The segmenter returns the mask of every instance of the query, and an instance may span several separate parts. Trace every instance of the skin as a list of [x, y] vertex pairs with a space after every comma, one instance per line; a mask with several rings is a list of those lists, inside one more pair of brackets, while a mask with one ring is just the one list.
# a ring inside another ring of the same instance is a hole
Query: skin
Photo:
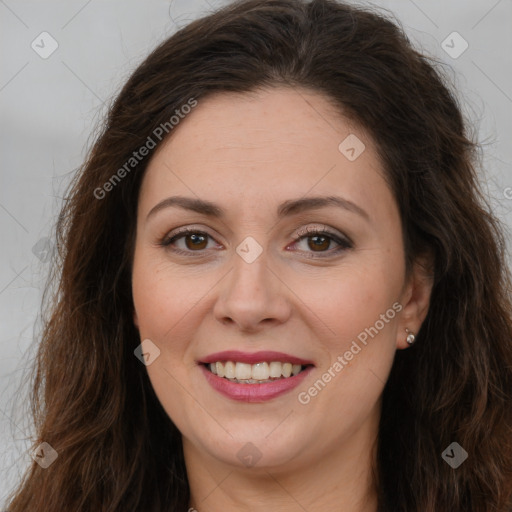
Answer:
[[[160, 355], [146, 369], [163, 408], [181, 431], [191, 494], [191, 506], [201, 511], [317, 511], [334, 510], [376, 512], [376, 487], [371, 476], [379, 424], [381, 395], [397, 349], [407, 349], [406, 328], [416, 334], [427, 313], [432, 284], [418, 263], [406, 277], [400, 216], [395, 199], [383, 177], [382, 166], [370, 136], [336, 112], [325, 97], [315, 92], [281, 87], [246, 94], [217, 94], [200, 100], [197, 107], [173, 130], [172, 135], [153, 155], [144, 178], [139, 199], [133, 274], [134, 321], [142, 340], [149, 339], [160, 349]], [[214, 352], [232, 349], [244, 351], [276, 350], [313, 361], [316, 366], [300, 387], [264, 403], [237, 402], [221, 395], [209, 385], [196, 361]], [[360, 351], [306, 404], [299, 403], [298, 394], [308, 390], [349, 348], [359, 334], [377, 322], [397, 301], [402, 308]], [[334, 205], [277, 218], [277, 206], [288, 199], [340, 195], [365, 210], [369, 218]], [[213, 201], [226, 211], [225, 218], [219, 219], [172, 206], [146, 216], [155, 205], [173, 194]], [[353, 247], [334, 253], [339, 244], [321, 239], [319, 250], [312, 239], [293, 240], [298, 229], [324, 228], [351, 239]], [[189, 235], [164, 248], [160, 242], [184, 225], [210, 234], [198, 250]], [[262, 253], [250, 264], [237, 254], [236, 247], [249, 235], [261, 245]], [[337, 147], [351, 133], [365, 143], [365, 150], [352, 162]], [[262, 457], [250, 468], [236, 454], [250, 441]], [[173, 253], [172, 247], [188, 251], [191, 256]]]

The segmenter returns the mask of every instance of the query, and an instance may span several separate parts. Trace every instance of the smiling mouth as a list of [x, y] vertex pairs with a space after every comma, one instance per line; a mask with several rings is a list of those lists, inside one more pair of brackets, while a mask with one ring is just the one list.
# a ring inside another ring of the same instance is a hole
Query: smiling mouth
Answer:
[[205, 363], [204, 366], [212, 373], [218, 376], [234, 383], [247, 384], [263, 384], [285, 379], [296, 376], [307, 368], [313, 365], [307, 365], [293, 364], [289, 362], [272, 361], [270, 362], [261, 362], [253, 364], [231, 361], [220, 361], [212, 363]]

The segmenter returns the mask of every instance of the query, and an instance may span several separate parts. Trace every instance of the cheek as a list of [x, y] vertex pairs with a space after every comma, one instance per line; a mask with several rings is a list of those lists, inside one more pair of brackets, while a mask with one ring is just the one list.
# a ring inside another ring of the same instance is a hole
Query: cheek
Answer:
[[187, 369], [183, 363], [192, 364], [186, 357], [189, 337], [186, 332], [189, 327], [190, 313], [198, 299], [192, 294], [188, 294], [185, 280], [172, 278], [170, 270], [141, 253], [135, 257], [132, 276], [132, 292], [141, 340], [148, 339], [155, 343], [160, 350], [159, 356], [146, 368], [152, 387], [164, 409], [171, 418], [184, 417], [186, 412], [187, 394], [181, 393], [183, 385], [187, 387]]
[[[401, 268], [399, 256], [393, 267], [383, 253], [372, 252], [359, 259], [358, 264], [344, 269], [327, 287], [310, 286], [310, 307], [318, 314], [322, 325], [328, 326], [327, 335], [318, 337], [328, 358], [322, 368], [320, 380], [329, 382], [328, 389], [310, 400], [316, 401], [315, 407], [331, 411], [332, 421], [343, 421], [348, 410], [358, 418], [363, 418], [375, 405], [387, 379], [392, 365], [396, 348], [396, 322], [401, 308], [398, 302], [401, 285]], [[324, 385], [320, 383], [312, 391], [312, 398]], [[305, 393], [309, 396], [309, 392], [306, 388]]]
[[[214, 287], [218, 278], [214, 272], [204, 272], [195, 274], [188, 269], [178, 269], [164, 260], [161, 255], [156, 255], [148, 251], [141, 250], [134, 260], [132, 279], [132, 294], [141, 340], [150, 339], [160, 348], [160, 355], [156, 363], [147, 367], [152, 380], [157, 377], [156, 372], [159, 367], [183, 379], [187, 378], [186, 371], [195, 365], [192, 351], [194, 337], [203, 317], [209, 291]], [[168, 379], [168, 375], [163, 376]]]
[[194, 294], [189, 294], [184, 282], [179, 279], [170, 278], [170, 271], [163, 266], [154, 262], [151, 258], [142, 254], [135, 257], [132, 276], [132, 294], [141, 338], [149, 338], [159, 346], [169, 348], [168, 340], [174, 336], [174, 326], [178, 326], [180, 321], [193, 307], [194, 299]]
[[[170, 286], [166, 285], [161, 279], [157, 279], [145, 272], [139, 274], [135, 269], [132, 284], [132, 289], [134, 305], [137, 316], [141, 337], [146, 337], [158, 342], [163, 342], [162, 336], [166, 329], [169, 329], [172, 324], [172, 319], [178, 316], [181, 302], [178, 299], [175, 293], [170, 293]], [[143, 276], [147, 274], [147, 279]]]
[[[400, 265], [390, 266], [382, 259], [373, 258], [365, 264], [360, 263], [341, 268], [327, 280], [305, 280], [295, 283], [294, 287], [298, 295], [303, 298], [304, 302], [318, 318], [318, 324], [327, 335], [329, 339], [333, 339], [335, 345], [353, 339], [366, 328], [372, 326], [380, 319], [380, 315], [386, 313], [399, 298], [402, 281], [400, 277]], [[396, 317], [394, 309], [388, 317], [392, 317], [389, 323]], [[387, 321], [384, 331], [389, 332]]]
[[315, 311], [320, 319], [315, 324], [328, 327], [326, 336], [319, 336], [318, 340], [323, 346], [326, 356], [315, 380], [310, 387], [301, 388], [300, 403], [308, 403], [309, 411], [315, 410], [323, 416], [326, 411], [325, 421], [335, 429], [337, 425], [347, 423], [347, 414], [351, 414], [353, 427], [359, 425], [374, 408], [382, 392], [393, 362], [396, 346], [396, 328], [400, 305], [397, 301], [401, 282], [396, 275], [391, 275], [384, 266], [375, 265], [369, 268], [354, 269], [330, 285], [328, 294], [315, 286], [311, 286], [309, 307]]

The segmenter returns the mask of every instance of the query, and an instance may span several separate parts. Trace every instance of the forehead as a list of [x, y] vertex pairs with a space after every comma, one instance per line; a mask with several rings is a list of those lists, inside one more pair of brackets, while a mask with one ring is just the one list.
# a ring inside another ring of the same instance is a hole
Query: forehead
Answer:
[[310, 195], [330, 194], [334, 192], [345, 193], [351, 200], [368, 205], [372, 203], [381, 210], [393, 199], [383, 176], [383, 170], [373, 143], [365, 131], [344, 117], [331, 101], [318, 93], [303, 89], [274, 88], [241, 94], [221, 93], [198, 100], [198, 105], [174, 129], [170, 138], [161, 145], [148, 165], [141, 196], [143, 202], [149, 197], [152, 202], [162, 199], [169, 192], [190, 195], [215, 200], [220, 197], [227, 201], [244, 198], [244, 208], [249, 209], [273, 199], [282, 200]]
[[197, 150], [188, 158], [201, 157], [205, 155], [225, 156], [243, 162], [247, 160], [258, 162], [266, 155], [272, 154], [273, 158], [292, 162], [304, 154], [311, 154], [312, 147], [318, 149], [312, 157], [318, 157], [318, 150], [326, 150], [332, 154], [337, 154], [340, 135], [357, 128], [337, 112], [332, 102], [322, 95], [313, 91], [283, 87], [279, 88], [263, 89], [246, 93], [218, 93], [199, 100], [198, 105], [180, 124], [167, 143], [177, 150], [179, 145], [183, 150]]

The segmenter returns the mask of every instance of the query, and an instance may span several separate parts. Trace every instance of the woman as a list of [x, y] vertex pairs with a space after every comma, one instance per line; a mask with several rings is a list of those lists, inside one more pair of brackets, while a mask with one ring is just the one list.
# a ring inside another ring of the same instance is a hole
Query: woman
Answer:
[[57, 233], [62, 275], [40, 346], [34, 385], [34, 411], [38, 436], [33, 464], [9, 505], [9, 512], [45, 510], [116, 511], [333, 510], [375, 512], [512, 511], [512, 313], [502, 228], [486, 207], [477, 182], [475, 152], [457, 103], [434, 64], [413, 49], [397, 25], [377, 14], [328, 0], [250, 0], [235, 3], [180, 30], [156, 49], [135, 71], [113, 104], [104, 128], [74, 183], [59, 220]]

